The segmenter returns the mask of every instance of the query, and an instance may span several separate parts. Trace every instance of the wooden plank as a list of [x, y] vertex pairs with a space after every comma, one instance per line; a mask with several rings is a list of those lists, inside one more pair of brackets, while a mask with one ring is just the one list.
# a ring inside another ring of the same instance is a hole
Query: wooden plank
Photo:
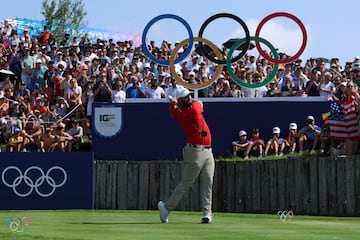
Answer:
[[97, 181], [98, 181], [96, 205], [97, 209], [105, 209], [105, 205], [106, 193], [105, 191], [106, 187], [106, 169], [107, 163], [108, 162], [104, 161], [99, 165], [98, 172], [97, 177], [98, 177]]
[[127, 196], [128, 194], [127, 203], [127, 209], [129, 210], [133, 210], [137, 209], [138, 204], [139, 184], [139, 164], [141, 164], [141, 162], [135, 161], [129, 161], [128, 164], [128, 187]]
[[357, 159], [356, 158], [354, 162], [355, 180], [355, 210], [356, 210], [355, 214], [356, 216], [360, 216], [360, 161]]
[[235, 164], [235, 181], [234, 179], [235, 185], [235, 205], [234, 212], [244, 212], [244, 204], [246, 199], [245, 192], [245, 180], [246, 182], [245, 175], [245, 166], [243, 161], [237, 161]]
[[149, 170], [149, 209], [153, 210], [157, 210], [157, 207], [158, 201], [163, 200], [167, 200], [165, 199], [160, 197], [160, 163], [157, 161], [150, 161]]
[[313, 215], [318, 215], [319, 213], [319, 207], [318, 190], [319, 192], [318, 183], [318, 162], [316, 158], [312, 157], [310, 157], [309, 162], [310, 172], [309, 170], [310, 184], [310, 214]]
[[116, 197], [116, 201], [117, 209], [124, 210], [128, 209], [127, 208], [127, 203], [128, 193], [127, 195], [128, 189], [128, 162], [126, 161], [116, 161], [116, 164], [113, 166], [117, 168], [117, 182]]
[[326, 159], [327, 163], [327, 172], [326, 170], [327, 178], [327, 186], [328, 204], [329, 202], [328, 209], [328, 215], [332, 216], [336, 216], [338, 212], [337, 193], [337, 180], [336, 165], [336, 161], [334, 157], [329, 157]]
[[270, 213], [270, 200], [269, 202], [270, 196], [270, 192], [269, 188], [270, 184], [269, 169], [269, 165], [268, 161], [259, 161], [260, 166], [260, 191], [259, 189], [260, 195], [260, 205], [261, 209], [260, 212], [263, 213]]
[[277, 163], [277, 170], [278, 176], [277, 174], [278, 188], [278, 209], [282, 211], [287, 210], [286, 201], [286, 186], [285, 181], [286, 177], [285, 172], [286, 167], [285, 162], [284, 160], [278, 160]]
[[116, 194], [117, 180], [116, 182], [117, 168], [113, 166], [116, 164], [114, 161], [109, 161], [107, 162], [106, 171], [106, 189], [105, 197], [106, 195], [105, 204], [105, 208], [108, 209], [116, 209]]
[[278, 160], [271, 160], [273, 161], [268, 161], [269, 169], [269, 212], [270, 214], [275, 213], [279, 210], [279, 204], [278, 185], [278, 169], [277, 164]]
[[[299, 158], [299, 159], [302, 163], [302, 168], [304, 173], [304, 177], [301, 180], [302, 184], [302, 191], [301, 189], [302, 195], [302, 214], [309, 215], [311, 214], [311, 208], [310, 181], [310, 159], [306, 158]], [[294, 213], [297, 214], [297, 213], [298, 212]]]
[[285, 167], [286, 171], [285, 172], [286, 176], [285, 176], [286, 196], [286, 209], [284, 209], [288, 211], [290, 210], [294, 210], [296, 206], [295, 205], [295, 180], [294, 161], [291, 159], [285, 159]]
[[235, 207], [235, 184], [234, 186], [235, 178], [235, 166], [234, 162], [230, 162], [229, 160], [226, 165], [226, 171], [225, 186], [226, 186], [224, 189], [226, 193], [225, 194], [226, 198], [226, 202], [225, 211], [228, 212], [232, 212], [232, 208], [233, 210]]
[[138, 171], [139, 176], [138, 177], [139, 185], [138, 190], [139, 188], [138, 195], [138, 205], [137, 209], [141, 210], [145, 210], [149, 209], [149, 161], [142, 161], [139, 165], [139, 173]]
[[261, 202], [260, 195], [261, 197], [260, 190], [260, 160], [255, 160], [253, 161], [252, 162], [252, 190], [253, 208], [253, 212], [258, 213], [262, 212], [261, 211]]
[[221, 211], [222, 212], [226, 211], [226, 186], [226, 162], [222, 161], [217, 163], [217, 169], [218, 173], [216, 177], [217, 177], [217, 197], [216, 197], [218, 202], [217, 203], [217, 211]]
[[354, 163], [354, 159], [353, 157], [349, 157], [345, 162], [345, 183], [346, 189], [345, 202], [346, 216], [355, 216], [355, 182]]
[[295, 162], [294, 163], [294, 205], [292, 209], [294, 213], [299, 214], [302, 212], [303, 212], [302, 189], [303, 191], [302, 184], [303, 184], [302, 180], [305, 176], [304, 175], [303, 163], [302, 159], [291, 158], [290, 160]]
[[253, 212], [253, 205], [252, 186], [252, 160], [248, 160], [244, 162], [245, 164], [245, 180], [246, 178], [245, 185], [245, 198], [246, 196], [245, 203], [245, 207], [244, 212], [249, 212], [247, 213]]
[[337, 175], [337, 200], [338, 212], [338, 216], [346, 216], [345, 207], [345, 197], [346, 191], [345, 193], [346, 186], [345, 179], [345, 163], [346, 159], [344, 158], [338, 158], [336, 162], [337, 171], [336, 169]]
[[318, 184], [319, 207], [319, 214], [322, 215], [328, 215], [328, 209], [329, 211], [328, 204], [328, 200], [327, 181], [327, 173], [328, 169], [327, 164], [327, 159], [325, 158], [317, 158], [318, 164]]

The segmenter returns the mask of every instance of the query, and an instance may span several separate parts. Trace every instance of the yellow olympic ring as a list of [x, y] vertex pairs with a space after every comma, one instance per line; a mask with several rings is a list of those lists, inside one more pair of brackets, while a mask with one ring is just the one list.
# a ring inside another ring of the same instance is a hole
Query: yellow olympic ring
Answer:
[[[175, 60], [175, 56], [177, 52], [178, 52], [180, 48], [189, 42], [189, 38], [188, 38], [175, 45], [176, 46], [172, 52], [169, 60], [170, 64], [170, 70], [172, 75], [176, 80], [176, 81], [180, 83], [185, 87], [189, 88], [190, 89], [202, 89], [212, 84], [217, 78], [220, 74], [223, 68], [221, 64], [216, 65], [216, 70], [214, 74], [211, 79], [204, 83], [196, 84], [192, 84], [187, 82], [176, 73], [174, 64]], [[222, 58], [221, 54], [219, 50], [214, 43], [204, 38], [199, 37], [195, 37], [194, 40], [198, 42], [203, 42], [211, 47], [215, 52], [217, 58], [220, 59]]]
[[9, 228], [12, 232], [17, 232], [19, 226], [17, 222], [15, 221], [14, 221], [10, 223]]

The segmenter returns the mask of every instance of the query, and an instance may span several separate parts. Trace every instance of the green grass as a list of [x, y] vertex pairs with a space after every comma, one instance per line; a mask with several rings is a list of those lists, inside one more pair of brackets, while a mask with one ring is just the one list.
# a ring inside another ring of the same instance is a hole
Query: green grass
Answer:
[[[271, 240], [288, 239], [325, 240], [359, 239], [360, 233], [360, 218], [321, 217], [299, 216], [295, 215], [293, 219], [282, 223], [276, 215], [254, 214], [220, 213], [214, 213], [213, 224], [200, 224], [201, 213], [195, 212], [172, 212], [168, 224], [161, 224], [157, 211], [123, 211], [115, 210], [77, 211], [65, 211], [55, 210], [53, 211], [0, 211], [0, 240], [8, 239], [35, 240], [76, 240], [129, 239], [134, 240], [147, 239], [166, 240], [179, 239], [183, 240], [192, 239], [202, 239], [206, 240], [217, 239], [267, 239]], [[26, 228], [24, 232], [11, 232], [6, 226], [5, 222], [6, 218], [25, 217], [29, 217], [31, 221], [30, 226]]]

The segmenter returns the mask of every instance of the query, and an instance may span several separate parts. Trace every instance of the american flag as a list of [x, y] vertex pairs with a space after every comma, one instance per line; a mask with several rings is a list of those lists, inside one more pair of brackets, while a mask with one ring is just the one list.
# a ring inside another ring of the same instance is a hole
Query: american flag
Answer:
[[336, 140], [354, 140], [359, 138], [359, 130], [356, 110], [356, 106], [352, 99], [337, 102], [333, 100], [330, 101], [330, 118], [329, 122], [330, 132], [330, 138]]

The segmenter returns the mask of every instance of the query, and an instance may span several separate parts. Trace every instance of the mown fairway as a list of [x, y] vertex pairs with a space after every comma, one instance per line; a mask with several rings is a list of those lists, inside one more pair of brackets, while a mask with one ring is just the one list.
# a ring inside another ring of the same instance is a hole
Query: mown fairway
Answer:
[[[61, 239], [75, 240], [80, 239], [92, 240], [113, 239], [124, 239], [128, 240], [147, 239], [165, 240], [179, 239], [183, 240], [192, 239], [202, 239], [206, 240], [215, 239], [267, 239], [274, 240], [285, 239], [328, 240], [359, 239], [360, 233], [360, 218], [350, 218], [299, 216], [295, 215], [293, 219], [282, 223], [275, 213], [273, 215], [251, 214], [221, 213], [215, 213], [213, 223], [205, 225], [200, 223], [201, 214], [196, 212], [172, 212], [168, 224], [161, 224], [157, 211], [113, 211], [107, 210], [85, 211], [65, 211], [55, 210], [53, 211], [0, 211], [0, 240], [9, 239], [23, 240], [32, 239], [42, 240]], [[6, 218], [30, 217], [30, 225], [22, 232], [12, 232], [7, 228]]]

